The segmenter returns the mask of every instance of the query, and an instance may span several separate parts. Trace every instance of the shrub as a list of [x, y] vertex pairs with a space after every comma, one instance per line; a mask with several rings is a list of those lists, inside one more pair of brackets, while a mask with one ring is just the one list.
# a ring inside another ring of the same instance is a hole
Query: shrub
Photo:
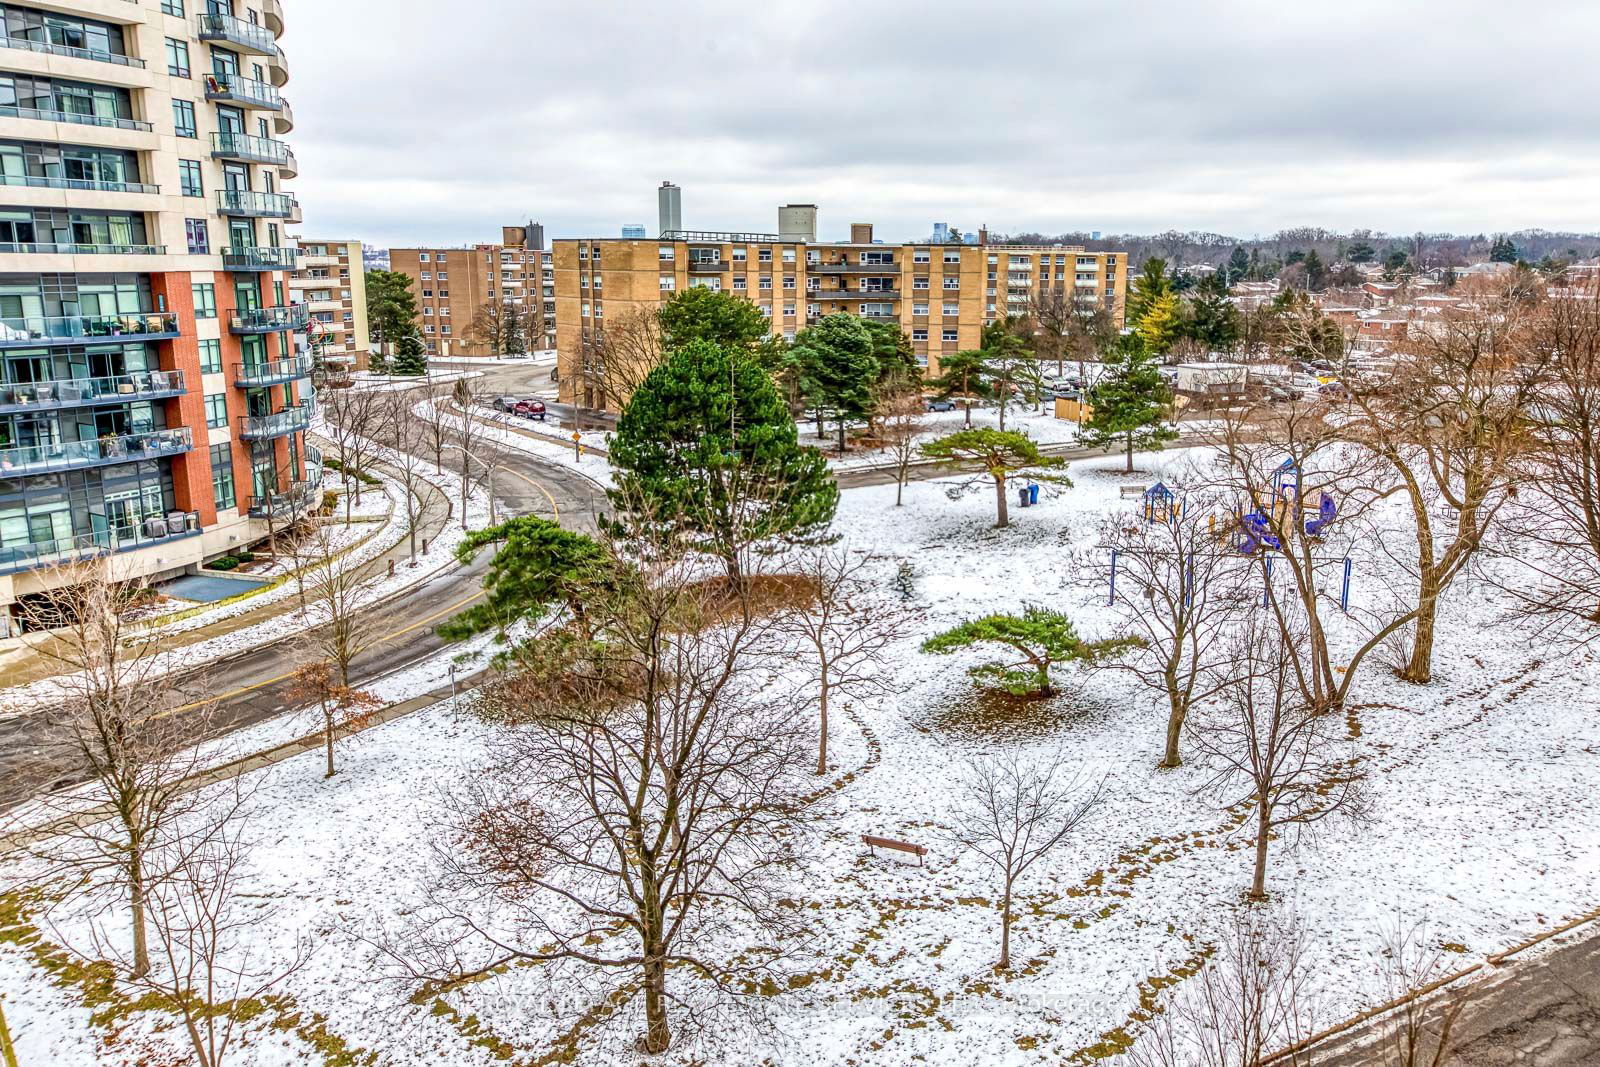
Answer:
[[226, 555], [212, 561], [206, 565], [208, 569], [219, 571], [230, 571], [236, 569], [241, 563], [240, 559], [231, 555]]

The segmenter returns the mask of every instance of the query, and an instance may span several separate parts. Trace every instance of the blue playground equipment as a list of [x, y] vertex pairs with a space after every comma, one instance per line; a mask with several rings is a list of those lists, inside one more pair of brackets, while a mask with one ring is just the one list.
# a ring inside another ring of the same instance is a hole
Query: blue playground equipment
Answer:
[[1337, 517], [1338, 511], [1337, 503], [1329, 493], [1323, 491], [1320, 495], [1317, 516], [1313, 518], [1306, 520], [1304, 529], [1306, 534], [1313, 537], [1319, 536], [1321, 531]]
[[[1273, 519], [1285, 519], [1290, 508], [1299, 508], [1305, 515], [1303, 482], [1300, 469], [1292, 458], [1284, 461], [1274, 472], [1274, 500], [1270, 508], [1261, 507], [1239, 518], [1240, 538], [1236, 546], [1241, 554], [1250, 555], [1262, 550], [1281, 550], [1281, 540], [1273, 532]], [[1339, 511], [1337, 501], [1325, 490], [1319, 492], [1317, 509], [1303, 519], [1303, 531], [1309, 537], [1319, 537], [1325, 528], [1337, 518]]]
[[1182, 512], [1182, 505], [1174, 492], [1162, 483], [1158, 482], [1145, 491], [1143, 497], [1143, 512], [1145, 521], [1150, 524], [1175, 522]]

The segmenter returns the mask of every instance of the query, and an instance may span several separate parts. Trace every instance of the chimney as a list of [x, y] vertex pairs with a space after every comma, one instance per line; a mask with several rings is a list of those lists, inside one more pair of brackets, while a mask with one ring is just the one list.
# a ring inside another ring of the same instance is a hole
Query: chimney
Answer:
[[816, 204], [789, 204], [779, 207], [779, 232], [780, 240], [786, 243], [816, 243], [816, 228], [817, 208]]
[[852, 223], [850, 227], [850, 244], [873, 244], [873, 225], [869, 223]]

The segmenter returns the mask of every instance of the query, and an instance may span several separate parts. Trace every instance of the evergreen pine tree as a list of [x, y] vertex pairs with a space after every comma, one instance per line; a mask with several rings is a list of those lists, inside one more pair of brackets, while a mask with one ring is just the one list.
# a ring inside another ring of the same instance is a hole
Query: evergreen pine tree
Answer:
[[1149, 449], [1176, 438], [1179, 434], [1165, 421], [1174, 396], [1159, 372], [1157, 363], [1136, 332], [1120, 339], [1105, 359], [1106, 375], [1088, 392], [1093, 414], [1080, 432], [1080, 439], [1088, 446], [1109, 449], [1120, 445], [1126, 449], [1126, 472], [1132, 473], [1134, 451]]
[[824, 317], [817, 324], [802, 331], [796, 339], [795, 349], [803, 368], [804, 391], [818, 412], [819, 436], [823, 413], [831, 414], [837, 423], [838, 445], [841, 454], [846, 450], [846, 433], [848, 423], [865, 420], [872, 410], [873, 398], [872, 388], [878, 376], [880, 366], [873, 355], [874, 337], [858, 316], [845, 312]]
[[621, 529], [645, 527], [685, 549], [719, 557], [732, 581], [743, 581], [742, 560], [747, 548], [774, 540], [803, 541], [825, 534], [837, 507], [839, 493], [820, 452], [799, 446], [795, 424], [768, 374], [751, 354], [699, 339], [669, 351], [661, 365], [653, 369], [625, 407], [612, 438], [610, 456], [617, 480], [611, 503], [628, 517]]
[[419, 376], [425, 374], [427, 370], [423, 338], [414, 330], [401, 336], [393, 362], [392, 373], [398, 376]]
[[1125, 308], [1126, 322], [1137, 323], [1144, 319], [1157, 302], [1163, 297], [1172, 295], [1174, 291], [1172, 280], [1167, 274], [1165, 261], [1158, 258], [1152, 258], [1145, 261], [1138, 276], [1133, 279], [1129, 289]]

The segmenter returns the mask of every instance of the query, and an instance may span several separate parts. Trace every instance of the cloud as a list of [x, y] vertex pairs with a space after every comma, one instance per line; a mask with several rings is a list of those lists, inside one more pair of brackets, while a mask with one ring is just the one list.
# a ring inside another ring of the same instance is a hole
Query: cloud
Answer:
[[1510, 7], [1485, 0], [1284, 4], [1279, 0], [1017, 0], [1001, 6], [929, 0], [915, 4], [829, 0], [775, 3], [510, 0], [286, 0], [298, 158], [307, 236], [358, 237], [377, 244], [460, 243], [494, 239], [500, 225], [538, 218], [552, 236], [611, 235], [629, 221], [655, 226], [655, 187], [665, 178], [683, 185], [685, 224], [695, 228], [773, 230], [780, 202], [817, 201], [824, 236], [842, 235], [850, 221], [873, 221], [885, 238], [923, 237], [937, 220], [1004, 231], [1200, 229], [1245, 235], [1301, 224], [1392, 230], [1600, 229], [1600, 126], [1591, 119], [1600, 73], [1590, 54], [1600, 31], [1600, 6], [1588, 0], [1549, 0]]

